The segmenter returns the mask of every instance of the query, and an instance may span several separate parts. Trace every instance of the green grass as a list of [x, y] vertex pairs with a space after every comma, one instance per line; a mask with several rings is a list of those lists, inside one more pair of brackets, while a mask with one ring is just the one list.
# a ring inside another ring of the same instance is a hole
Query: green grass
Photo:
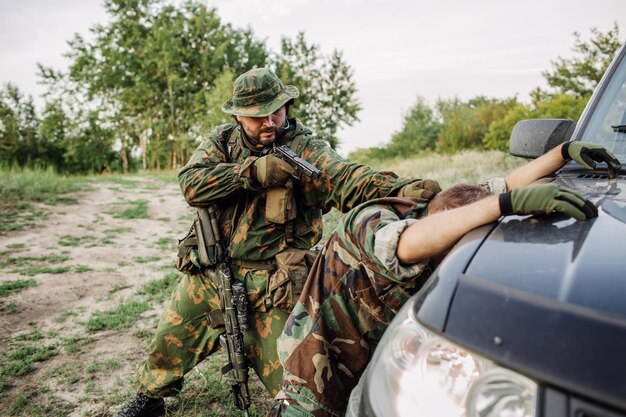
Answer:
[[31, 341], [40, 340], [44, 339], [44, 335], [38, 330], [35, 330], [30, 332], [22, 334], [17, 335], [14, 339], [16, 341]]
[[92, 244], [96, 239], [92, 236], [83, 236], [81, 237], [69, 235], [64, 235], [59, 238], [58, 243], [59, 246], [77, 247], [80, 246], [86, 247], [87, 246], [92, 246]]
[[133, 262], [141, 264], [146, 263], [150, 263], [155, 262], [161, 260], [161, 256], [159, 256], [153, 255], [155, 256], [151, 256], [143, 257], [141, 256], [133, 258]]
[[37, 282], [33, 279], [26, 280], [17, 280], [0, 282], [0, 297], [5, 296], [9, 294], [19, 292], [27, 288], [32, 287], [37, 285]]
[[13, 302], [6, 304], [6, 305], [0, 301], [0, 312], [2, 312], [8, 314], [14, 314], [18, 312], [17, 304]]
[[171, 272], [166, 274], [162, 279], [152, 281], [142, 286], [138, 293], [141, 295], [146, 295], [149, 300], [154, 302], [161, 303], [169, 298], [181, 277], [181, 274]]
[[459, 183], [479, 183], [498, 176], [504, 176], [528, 161], [522, 158], [517, 158], [500, 151], [472, 151], [468, 150], [453, 154], [445, 154], [427, 153], [408, 159], [399, 158], [387, 160], [378, 160], [366, 161], [373, 168], [379, 170], [390, 170], [403, 177], [429, 178], [437, 180], [443, 188]]
[[38, 386], [34, 387], [30, 386], [25, 389], [20, 391], [12, 401], [9, 410], [9, 416], [52, 417], [67, 417], [76, 407], [67, 401], [50, 394], [49, 389]]
[[35, 367], [35, 363], [44, 361], [58, 354], [57, 346], [51, 345], [18, 345], [10, 350], [3, 359], [0, 368], [1, 374], [11, 376], [22, 376], [32, 371]]
[[149, 218], [148, 210], [147, 206], [148, 202], [147, 200], [135, 200], [123, 205], [127, 207], [118, 212], [113, 213], [114, 218], [128, 219]]
[[66, 353], [71, 355], [78, 353], [82, 351], [82, 347], [90, 344], [94, 341], [91, 337], [75, 336], [73, 337], [65, 338], [61, 338], [61, 342], [63, 346]]
[[167, 237], [165, 238], [159, 238], [155, 243], [155, 244], [159, 249], [164, 250], [172, 250], [176, 249], [178, 243], [176, 238], [172, 237]]
[[21, 168], [11, 168], [4, 166], [0, 166], [0, 209], [3, 214], [0, 218], [0, 231], [15, 231], [35, 226], [47, 217], [47, 213], [35, 207], [34, 203], [44, 203], [50, 205], [61, 204], [72, 204], [76, 202], [74, 196], [67, 194], [84, 189], [78, 180], [58, 175], [53, 169]]
[[167, 183], [172, 184], [178, 184], [178, 170], [172, 170], [168, 171], [164, 170], [162, 171], [150, 171], [142, 172], [140, 175], [147, 178], [154, 179]]
[[132, 228], [128, 227], [116, 227], [118, 228], [113, 228], [104, 230], [105, 235], [112, 236], [127, 233], [132, 231]]
[[65, 311], [61, 313], [60, 313], [56, 319], [55, 318], [55, 322], [59, 323], [63, 323], [64, 322], [70, 317], [74, 317], [78, 315], [76, 312], [70, 311]]
[[[186, 416], [203, 417], [243, 417], [243, 412], [235, 407], [226, 382], [221, 373], [221, 368], [224, 364], [224, 357], [219, 353], [208, 358], [199, 366], [188, 374], [184, 387], [179, 397], [178, 407], [169, 410], [168, 417], [182, 417]], [[251, 378], [248, 385], [251, 398], [250, 417], [264, 417], [272, 404], [272, 400], [258, 381], [251, 370]]]
[[141, 182], [123, 175], [99, 175], [95, 176], [91, 176], [83, 177], [83, 181], [90, 183], [108, 183], [115, 184], [125, 187], [123, 188], [135, 189], [141, 186]]
[[16, 269], [15, 271], [22, 275], [30, 276], [34, 276], [42, 274], [63, 274], [69, 272], [72, 268], [69, 266], [52, 267], [46, 266], [27, 266], [27, 267]]
[[125, 329], [131, 327], [139, 318], [141, 314], [150, 308], [150, 303], [130, 299], [112, 309], [104, 311], [96, 312], [88, 321], [85, 326], [86, 330], [91, 333], [103, 330]]
[[68, 272], [72, 269], [70, 266], [52, 266], [49, 264], [59, 264], [71, 259], [67, 254], [50, 254], [36, 257], [31, 256], [17, 257], [7, 257], [4, 261], [0, 261], [0, 268], [9, 267], [13, 267], [12, 272], [28, 276], [34, 276], [45, 273], [56, 274], [60, 274]]
[[12, 272], [19, 272], [20, 269], [36, 265], [42, 266], [42, 264], [56, 264], [63, 263], [71, 258], [65, 254], [48, 254], [50, 255], [34, 256], [28, 256], [18, 257], [6, 256], [4, 260], [0, 260], [0, 268], [11, 267], [17, 268]]

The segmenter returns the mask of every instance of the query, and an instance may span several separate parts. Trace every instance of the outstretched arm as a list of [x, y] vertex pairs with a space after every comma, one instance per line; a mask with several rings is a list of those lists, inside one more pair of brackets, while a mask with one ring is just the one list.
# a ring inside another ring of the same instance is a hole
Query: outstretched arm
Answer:
[[507, 176], [505, 178], [508, 190], [524, 187], [554, 172], [564, 165], [566, 161], [562, 156], [561, 149], [563, 145], [559, 145], [541, 156], [518, 168]]
[[526, 186], [541, 178], [551, 174], [564, 165], [566, 161], [572, 159], [581, 165], [588, 169], [593, 169], [596, 162], [606, 162], [608, 167], [608, 173], [610, 178], [614, 178], [621, 167], [620, 163], [613, 154], [599, 145], [583, 142], [576, 141], [562, 144], [554, 148], [543, 155], [524, 165], [514, 171], [505, 178], [508, 190], [519, 188]]
[[398, 260], [403, 264], [412, 264], [438, 256], [448, 250], [464, 235], [471, 230], [482, 225], [495, 221], [501, 215], [498, 196], [491, 195], [474, 203], [464, 206], [431, 214], [408, 227], [400, 236], [396, 253]]
[[597, 216], [597, 208], [577, 192], [554, 184], [543, 184], [537, 186], [515, 189], [509, 192], [498, 195], [490, 195], [473, 203], [456, 208], [431, 214], [414, 223], [403, 231], [399, 238], [396, 254], [399, 261], [404, 264], [412, 264], [445, 254], [461, 237], [474, 228], [494, 221], [502, 215], [517, 214], [549, 214], [555, 212], [562, 213], [580, 220], [584, 220]]

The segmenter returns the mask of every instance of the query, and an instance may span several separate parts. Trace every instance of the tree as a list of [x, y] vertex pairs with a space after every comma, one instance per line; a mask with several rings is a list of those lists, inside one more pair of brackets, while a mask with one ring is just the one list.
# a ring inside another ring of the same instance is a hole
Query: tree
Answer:
[[275, 71], [284, 83], [296, 85], [301, 93], [289, 115], [301, 118], [321, 138], [328, 141], [331, 147], [335, 148], [339, 142], [337, 135], [338, 129], [345, 125], [350, 126], [358, 120], [357, 115], [361, 108], [356, 97], [356, 87], [352, 77], [352, 69], [344, 60], [342, 54], [335, 49], [329, 57], [320, 53], [319, 46], [307, 43], [301, 31], [294, 40], [283, 38], [281, 42], [281, 52], [275, 59], [277, 63]]
[[105, 7], [110, 16], [109, 25], [91, 28], [95, 38], [89, 42], [77, 34], [70, 44], [71, 51], [66, 55], [72, 60], [68, 77], [85, 91], [93, 107], [101, 108], [105, 121], [115, 129], [125, 173], [128, 169], [127, 156], [139, 142], [143, 154], [144, 168], [171, 168], [185, 163], [196, 136], [204, 133], [203, 117], [209, 111], [206, 100], [216, 81], [224, 71], [242, 72], [253, 66], [265, 65], [267, 54], [264, 44], [255, 40], [250, 31], [235, 30], [229, 25], [222, 24], [215, 11], [198, 2], [188, 1], [176, 6], [155, 0], [106, 0]]
[[38, 140], [37, 131], [38, 123], [32, 97], [24, 97], [17, 87], [11, 84], [6, 84], [0, 91], [0, 161], [21, 166], [41, 163], [40, 159], [42, 151]]
[[427, 150], [434, 150], [441, 127], [441, 123], [436, 119], [434, 111], [428, 106], [422, 97], [418, 97], [416, 102], [409, 110], [405, 116], [400, 131], [393, 134], [390, 142], [386, 147], [386, 156], [389, 157], [418, 153]]
[[574, 33], [575, 40], [573, 50], [578, 56], [571, 58], [558, 57], [555, 61], [552, 61], [553, 69], [542, 73], [548, 83], [557, 93], [568, 94], [583, 98], [589, 98], [612, 60], [616, 52], [622, 44], [617, 23], [614, 23], [613, 28], [604, 34], [596, 28], [591, 29], [592, 37], [587, 41], [583, 41], [579, 33]]
[[442, 126], [437, 141], [437, 150], [443, 152], [455, 152], [459, 150], [479, 147], [482, 142], [482, 138], [488, 128], [479, 120], [475, 103], [465, 103], [457, 98], [446, 100], [437, 100], [435, 107], [442, 120]]
[[67, 172], [64, 157], [66, 137], [70, 128], [70, 121], [60, 102], [48, 102], [45, 106], [38, 127], [38, 136], [42, 145], [43, 151], [43, 158], [46, 162], [48, 166], [54, 167], [57, 172]]
[[504, 117], [493, 121], [489, 127], [488, 131], [483, 138], [483, 144], [488, 149], [496, 149], [504, 151], [508, 150], [511, 132], [516, 123], [521, 120], [535, 118], [536, 116], [529, 106], [521, 103], [517, 103], [511, 108], [510, 108]]

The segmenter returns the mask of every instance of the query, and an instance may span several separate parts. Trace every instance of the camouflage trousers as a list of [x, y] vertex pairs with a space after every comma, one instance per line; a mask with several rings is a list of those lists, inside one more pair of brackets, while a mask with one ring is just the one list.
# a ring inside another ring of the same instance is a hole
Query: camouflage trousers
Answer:
[[[224, 333], [223, 324], [213, 326], [209, 320], [219, 309], [219, 299], [211, 279], [203, 275], [184, 275], [172, 295], [166, 308], [159, 321], [156, 334], [148, 349], [148, 357], [138, 365], [137, 377], [140, 391], [152, 397], [161, 397], [175, 395], [182, 389], [184, 375], [199, 363], [218, 349], [220, 334]], [[280, 334], [288, 315], [285, 311], [271, 306], [258, 308], [263, 305], [265, 294], [248, 293], [249, 308], [248, 317], [250, 330], [243, 335], [248, 357], [254, 370], [271, 395], [276, 395], [282, 382], [282, 369], [276, 351], [276, 339]], [[248, 288], [256, 286], [252, 283], [248, 286], [248, 281], [254, 280], [261, 282], [267, 279], [267, 271], [258, 271], [240, 268], [233, 268], [233, 277], [242, 280]]]

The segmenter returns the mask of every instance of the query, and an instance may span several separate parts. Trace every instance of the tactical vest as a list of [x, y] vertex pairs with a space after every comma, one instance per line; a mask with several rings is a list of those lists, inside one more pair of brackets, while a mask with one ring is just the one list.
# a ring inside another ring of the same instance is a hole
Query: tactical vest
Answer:
[[[293, 241], [294, 227], [294, 220], [297, 214], [293, 185], [293, 181], [289, 181], [284, 187], [271, 188], [266, 190], [266, 218], [273, 223], [284, 225], [285, 235], [286, 240], [289, 244]], [[239, 132], [236, 124], [221, 132], [221, 142], [227, 151], [229, 162], [233, 162], [238, 160], [243, 149], [243, 144], [237, 140]], [[301, 143], [305, 135], [301, 134], [284, 143], [295, 153]]]
[[[193, 274], [202, 271], [197, 250], [198, 241], [193, 224], [186, 236], [179, 240], [176, 267], [180, 272]], [[293, 219], [295, 219], [296, 211], [295, 199], [286, 199], [281, 189], [271, 189], [267, 191], [266, 203], [274, 207], [278, 207], [275, 211], [279, 212], [284, 205], [285, 211], [290, 212], [281, 219], [276, 216], [277, 223], [284, 224], [287, 243], [293, 241]], [[232, 125], [219, 132], [220, 138], [219, 142], [226, 151], [228, 162], [237, 161], [241, 155], [243, 148], [242, 142], [238, 141], [238, 125]], [[275, 262], [252, 261], [244, 260], [233, 260], [234, 265], [256, 269], [275, 270], [276, 266]], [[303, 140], [305, 135], [299, 135], [285, 143], [294, 152]], [[234, 230], [234, 224], [237, 220], [238, 214], [236, 209], [232, 220], [233, 225], [230, 230]], [[214, 259], [215, 253], [208, 248], [209, 256]], [[291, 181], [286, 191], [293, 193]], [[302, 282], [298, 282], [297, 290], [301, 290]], [[286, 205], [280, 202], [286, 201]]]

